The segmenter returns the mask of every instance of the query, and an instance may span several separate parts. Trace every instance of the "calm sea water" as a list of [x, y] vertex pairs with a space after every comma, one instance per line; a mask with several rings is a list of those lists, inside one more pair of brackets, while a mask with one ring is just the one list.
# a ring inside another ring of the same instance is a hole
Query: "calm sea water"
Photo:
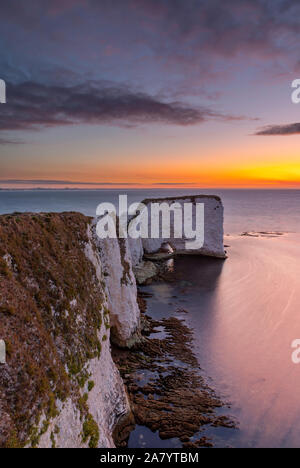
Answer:
[[[194, 347], [204, 374], [213, 388], [227, 401], [231, 402], [230, 412], [239, 422], [239, 430], [207, 428], [206, 435], [212, 436], [217, 446], [248, 447], [300, 447], [300, 365], [293, 364], [291, 358], [291, 342], [300, 337], [300, 290], [299, 286], [300, 270], [300, 191], [244, 190], [129, 190], [129, 201], [140, 201], [147, 197], [203, 193], [213, 193], [221, 196], [225, 207], [225, 233], [231, 235], [225, 237], [229, 257], [226, 261], [200, 257], [177, 258], [173, 267], [183, 274], [184, 281], [170, 284], [157, 283], [147, 287], [154, 295], [149, 301], [149, 313], [160, 318], [175, 314], [178, 308], [183, 307], [189, 312], [183, 316], [194, 331]], [[93, 191], [0, 191], [0, 213], [31, 211], [78, 211], [93, 216], [97, 206], [101, 201], [117, 202], [119, 192], [115, 190], [97, 190]], [[158, 441], [158, 436], [139, 426], [130, 439], [130, 446], [157, 447], [171, 446], [171, 441]], [[275, 237], [242, 237], [238, 234], [244, 231], [283, 231], [286, 235]]]
[[[194, 331], [194, 349], [204, 375], [209, 383], [231, 408], [222, 410], [222, 414], [232, 415], [240, 425], [238, 430], [208, 427], [199, 435], [211, 437], [216, 447], [300, 447], [300, 365], [293, 364], [291, 343], [300, 337], [300, 290], [299, 286], [300, 270], [300, 234], [289, 234], [279, 237], [251, 237], [231, 236], [225, 237], [229, 256], [227, 260], [195, 257], [175, 259], [174, 267], [183, 279], [173, 283], [155, 283], [146, 288], [153, 296], [148, 301], [148, 313], [157, 318], [173, 316], [182, 308], [188, 311], [182, 317]], [[141, 440], [142, 431], [140, 427], [130, 438], [131, 446], [163, 446], [164, 442], [158, 440], [158, 436], [147, 439], [147, 432]]]
[[74, 190], [36, 191], [0, 191], [0, 214], [6, 213], [30, 211], [34, 212], [47, 211], [78, 211], [91, 216], [95, 215], [97, 205], [104, 201], [117, 204], [119, 194], [127, 194], [129, 202], [141, 201], [145, 198], [191, 194], [213, 194], [221, 196], [225, 209], [225, 233], [237, 233], [250, 230], [258, 231], [265, 230], [276, 230], [300, 232], [300, 190], [215, 190], [167, 189], [163, 190], [151, 189], [122, 191], [121, 190], [84, 190], [78, 191]]

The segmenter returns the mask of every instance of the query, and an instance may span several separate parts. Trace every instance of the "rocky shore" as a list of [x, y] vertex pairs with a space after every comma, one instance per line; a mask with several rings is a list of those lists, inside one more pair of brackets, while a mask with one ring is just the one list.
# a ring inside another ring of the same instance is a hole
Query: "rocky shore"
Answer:
[[[135, 423], [157, 432], [162, 440], [169, 439], [178, 439], [177, 444], [185, 448], [213, 447], [213, 441], [200, 434], [205, 426], [221, 427], [234, 429], [237, 425], [228, 416], [217, 416], [216, 409], [226, 407], [202, 377], [199, 364], [192, 350], [193, 333], [183, 321], [175, 317], [165, 318], [159, 321], [153, 320], [147, 313], [147, 295], [140, 291], [139, 300], [144, 326], [142, 334], [144, 339], [129, 351], [113, 348], [113, 358], [117, 365], [127, 389]], [[121, 426], [115, 434], [115, 446], [126, 447], [130, 433], [133, 428], [132, 424], [125, 428]], [[156, 338], [156, 334], [161, 334], [162, 328], [164, 337]]]

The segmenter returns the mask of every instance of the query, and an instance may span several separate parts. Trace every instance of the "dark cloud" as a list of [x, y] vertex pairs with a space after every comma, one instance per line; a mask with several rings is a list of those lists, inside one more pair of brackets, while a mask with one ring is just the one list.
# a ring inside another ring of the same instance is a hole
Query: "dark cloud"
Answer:
[[264, 136], [284, 136], [300, 134], [300, 123], [291, 123], [293, 124], [281, 125], [266, 126], [258, 130], [255, 134], [255, 135]]
[[[30, 82], [7, 86], [7, 104], [1, 105], [0, 122], [0, 131], [23, 130], [38, 130], [42, 128], [81, 124], [112, 124], [130, 126], [148, 123], [158, 123], [185, 126], [201, 123], [211, 119], [230, 121], [243, 119], [243, 117], [227, 115], [219, 113], [207, 108], [197, 108], [177, 102], [165, 102], [157, 98], [144, 93], [135, 92], [126, 87], [107, 85], [103, 87], [94, 83], [72, 86], [53, 86]], [[2, 141], [7, 142], [6, 138]]]

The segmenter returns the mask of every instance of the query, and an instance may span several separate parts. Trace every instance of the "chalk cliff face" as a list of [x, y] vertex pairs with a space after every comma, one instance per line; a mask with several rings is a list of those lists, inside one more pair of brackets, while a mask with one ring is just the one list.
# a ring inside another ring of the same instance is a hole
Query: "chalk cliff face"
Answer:
[[[96, 358], [89, 361], [87, 368], [93, 383], [93, 388], [89, 390], [88, 383], [82, 388], [83, 395], [88, 395], [86, 403], [90, 415], [90, 419], [83, 420], [80, 410], [70, 397], [64, 402], [57, 401], [58, 415], [49, 422], [49, 426], [45, 434], [41, 435], [38, 445], [41, 448], [48, 448], [54, 446], [62, 448], [101, 447], [111, 448], [115, 447], [112, 435], [115, 426], [122, 416], [126, 416], [130, 411], [128, 400], [124, 389], [123, 382], [117, 369], [112, 360], [109, 339], [109, 334], [105, 332], [108, 339], [103, 342], [100, 359]], [[41, 432], [46, 418], [40, 420], [39, 428]], [[103, 334], [98, 337], [103, 341]]]
[[[133, 267], [143, 276], [156, 268], [154, 262], [145, 266], [143, 254], [156, 252], [168, 240], [176, 253], [185, 253], [184, 239], [137, 240], [127, 239], [99, 239], [96, 234], [96, 221], [76, 213], [48, 214], [29, 214], [0, 215], [0, 339], [5, 340], [7, 363], [0, 365], [0, 447], [115, 447], [112, 435], [117, 423], [130, 415], [130, 409], [124, 385], [111, 356], [110, 340], [120, 347], [130, 348], [140, 338], [140, 313], [137, 301], [137, 289]], [[205, 244], [198, 252], [186, 252], [224, 257], [223, 238], [223, 209], [221, 201], [215, 197], [190, 197], [178, 199], [168, 199], [163, 201], [183, 203], [187, 201], [205, 203]]]
[[[103, 266], [108, 295], [107, 299], [110, 312], [111, 328], [111, 338], [114, 343], [120, 347], [126, 347], [130, 348], [136, 341], [140, 339], [140, 313], [137, 301], [137, 292], [136, 281], [133, 273], [131, 255], [128, 239], [100, 239], [94, 234], [94, 241], [98, 248]], [[95, 227], [93, 231], [95, 234]]]
[[[125, 275], [117, 246], [111, 247], [118, 259], [119, 277], [113, 288], [119, 292], [115, 299], [107, 278], [103, 259], [110, 254], [107, 246], [100, 246], [96, 244], [90, 219], [75, 213], [66, 214], [8, 215], [0, 217], [0, 337], [5, 340], [7, 349], [7, 364], [0, 366], [0, 447], [22, 446], [45, 447], [114, 447], [112, 432], [117, 422], [131, 411], [122, 380], [111, 356], [110, 346], [111, 318], [115, 321], [116, 329], [126, 323], [126, 319], [116, 322], [119, 300], [130, 306], [136, 292], [134, 279], [126, 269], [127, 279], [133, 282], [128, 299], [119, 279]], [[139, 322], [138, 311], [135, 298], [136, 314], [124, 333], [118, 333], [125, 342], [131, 338], [130, 330], [136, 330]], [[126, 305], [121, 311], [126, 317]], [[132, 314], [129, 308], [127, 315]]]

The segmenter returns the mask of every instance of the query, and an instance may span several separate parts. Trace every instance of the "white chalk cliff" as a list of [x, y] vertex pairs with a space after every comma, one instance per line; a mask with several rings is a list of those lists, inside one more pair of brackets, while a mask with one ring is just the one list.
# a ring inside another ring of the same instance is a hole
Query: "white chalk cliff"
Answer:
[[[191, 203], [194, 207], [198, 204], [204, 204], [204, 243], [201, 248], [191, 249], [187, 249], [186, 245], [189, 240], [184, 236], [181, 238], [175, 238], [173, 234], [174, 226], [174, 217], [171, 217], [171, 238], [147, 239], [142, 239], [142, 245], [144, 253], [153, 253], [158, 251], [165, 242], [169, 243], [172, 247], [175, 253], [180, 254], [187, 254], [211, 256], [215, 257], [224, 258], [225, 254], [223, 240], [223, 227], [224, 211], [221, 199], [216, 196], [200, 195], [198, 196], [189, 196], [158, 199], [148, 199], [143, 202], [147, 208], [153, 203], [166, 203], [170, 206], [177, 203], [183, 210], [185, 203]], [[135, 255], [134, 258], [138, 258], [138, 254], [140, 247], [138, 241], [134, 248]], [[192, 215], [192, 220], [194, 226], [195, 224], [195, 216], [196, 212], [194, 208]], [[150, 209], [149, 211], [149, 223], [150, 221]]]
[[[131, 284], [129, 290], [121, 281], [123, 273], [120, 257], [121, 253], [117, 242], [101, 241], [96, 237], [94, 224], [88, 228], [89, 241], [84, 247], [86, 257], [94, 266], [99, 285], [107, 298], [102, 308], [110, 311], [110, 317], [105, 318], [99, 333], [99, 340], [102, 344], [101, 354], [99, 358], [93, 359], [88, 362], [87, 369], [94, 386], [89, 392], [87, 382], [81, 393], [88, 395], [87, 403], [88, 409], [99, 429], [99, 436], [98, 447], [115, 448], [112, 434], [115, 426], [121, 418], [130, 413], [130, 406], [122, 379], [112, 359], [110, 341], [112, 328], [107, 327], [108, 322], [115, 327], [117, 336], [121, 341], [122, 346], [126, 346], [135, 335], [135, 331], [139, 325], [139, 311], [136, 299], [136, 288], [134, 277], [130, 276]], [[43, 449], [54, 445], [61, 448], [89, 447], [89, 438], [84, 443], [82, 434], [83, 426], [81, 414], [76, 404], [70, 398], [62, 403], [59, 399], [56, 403], [59, 410], [59, 415], [51, 420], [47, 432], [41, 436], [38, 446]], [[42, 427], [45, 418], [41, 418], [39, 426]], [[106, 275], [109, 270], [109, 276]]]

